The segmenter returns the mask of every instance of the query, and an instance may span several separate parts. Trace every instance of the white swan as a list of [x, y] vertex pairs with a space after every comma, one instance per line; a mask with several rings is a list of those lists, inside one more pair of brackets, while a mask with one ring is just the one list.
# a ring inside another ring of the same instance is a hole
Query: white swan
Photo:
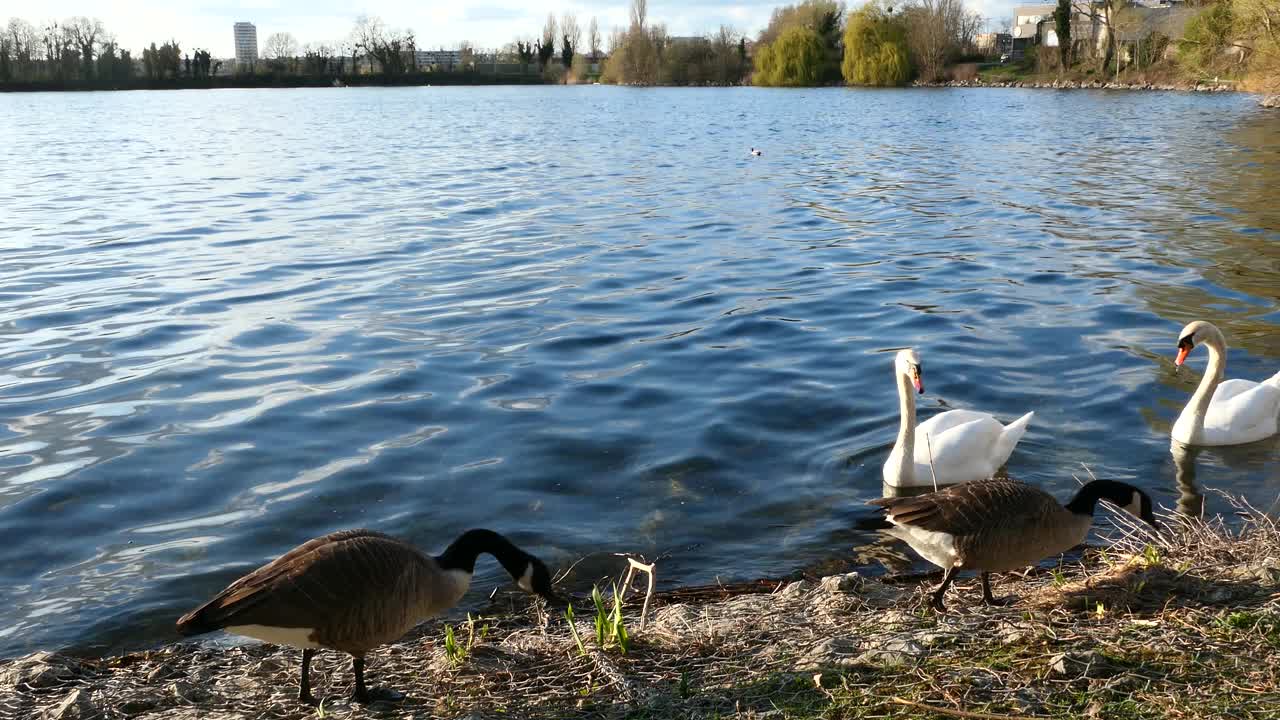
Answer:
[[1195, 321], [1184, 327], [1179, 336], [1176, 366], [1182, 366], [1193, 347], [1203, 344], [1209, 353], [1208, 365], [1199, 385], [1172, 428], [1172, 439], [1187, 445], [1216, 446], [1250, 443], [1277, 433], [1280, 411], [1280, 372], [1262, 383], [1238, 379], [1224, 381], [1226, 344], [1223, 334], [1215, 325], [1205, 321]]
[[938, 486], [988, 479], [1006, 462], [1034, 415], [1032, 411], [1005, 426], [989, 414], [960, 409], [943, 412], [916, 426], [914, 390], [923, 393], [922, 369], [918, 353], [913, 349], [905, 349], [896, 354], [895, 375], [899, 393], [901, 422], [897, 440], [883, 468], [884, 484], [895, 487], [911, 487], [932, 486], [934, 482], [930, 461]]

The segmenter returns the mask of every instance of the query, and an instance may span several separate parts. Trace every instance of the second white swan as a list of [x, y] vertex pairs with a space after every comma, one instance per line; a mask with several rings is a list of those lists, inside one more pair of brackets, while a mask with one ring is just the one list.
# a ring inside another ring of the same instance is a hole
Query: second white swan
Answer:
[[1204, 321], [1195, 321], [1184, 327], [1179, 336], [1176, 365], [1181, 366], [1195, 346], [1204, 345], [1209, 355], [1208, 365], [1199, 385], [1172, 428], [1172, 439], [1187, 445], [1210, 446], [1232, 445], [1253, 442], [1276, 434], [1280, 412], [1280, 372], [1261, 383], [1239, 379], [1224, 380], [1226, 344], [1223, 334], [1214, 324]]
[[883, 468], [884, 484], [895, 487], [933, 486], [935, 479], [938, 486], [948, 485], [990, 478], [1008, 460], [1035, 413], [1029, 412], [1006, 426], [989, 414], [961, 409], [947, 411], [932, 417], [917, 427], [914, 394], [924, 392], [922, 366], [919, 355], [913, 348], [897, 352], [895, 360], [895, 376], [900, 402], [900, 428], [897, 440]]

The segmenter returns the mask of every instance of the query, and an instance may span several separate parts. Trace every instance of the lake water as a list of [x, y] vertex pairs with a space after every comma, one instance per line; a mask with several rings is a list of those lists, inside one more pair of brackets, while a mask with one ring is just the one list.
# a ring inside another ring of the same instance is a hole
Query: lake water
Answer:
[[[374, 527], [437, 550], [472, 525], [499, 529], [562, 569], [589, 555], [575, 576], [581, 590], [621, 551], [658, 558], [662, 586], [746, 579], [850, 562], [892, 547], [856, 527], [881, 489], [880, 469], [898, 427], [891, 350], [917, 345], [927, 371], [921, 418], [949, 406], [1036, 417], [1007, 471], [1066, 498], [1086, 472], [1141, 483], [1165, 506], [1227, 506], [1210, 488], [1240, 493], [1267, 510], [1280, 492], [1280, 440], [1171, 458], [1167, 432], [1207, 361], [1202, 350], [1177, 374], [1171, 362], [1179, 328], [1193, 318], [1213, 319], [1230, 339], [1229, 376], [1262, 379], [1280, 368], [1280, 115], [1259, 110], [1252, 96], [999, 90], [644, 90], [580, 87], [63, 93], [0, 96], [0, 588], [0, 658], [43, 647], [102, 653], [172, 640], [174, 619], [242, 573], [309, 538], [338, 528]], [[486, 559], [467, 603], [477, 607], [504, 575]]]

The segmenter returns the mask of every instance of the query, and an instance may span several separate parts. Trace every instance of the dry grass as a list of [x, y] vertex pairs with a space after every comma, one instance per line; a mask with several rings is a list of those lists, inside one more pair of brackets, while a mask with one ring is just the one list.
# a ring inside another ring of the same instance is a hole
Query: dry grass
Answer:
[[[323, 652], [313, 664], [313, 689], [325, 702], [320, 711], [296, 703], [298, 652], [259, 645], [225, 649], [189, 644], [78, 665], [71, 660], [62, 678], [43, 677], [35, 687], [0, 688], [0, 718], [38, 717], [79, 687], [107, 717], [296, 718], [324, 717], [689, 718], [743, 717], [818, 718], [959, 717], [1278, 718], [1280, 710], [1280, 527], [1254, 509], [1242, 506], [1234, 524], [1169, 516], [1158, 538], [1132, 528], [1117, 533], [1107, 550], [1091, 549], [1069, 565], [1000, 578], [995, 592], [1019, 595], [1017, 604], [997, 609], [971, 604], [980, 594], [976, 579], [958, 583], [948, 598], [952, 611], [939, 616], [926, 608], [931, 581], [838, 578], [789, 584], [762, 582], [730, 588], [687, 589], [658, 596], [648, 629], [633, 627], [629, 653], [596, 648], [587, 602], [574, 602], [587, 653], [581, 655], [562, 615], [548, 615], [541, 606], [516, 606], [479, 620], [491, 628], [459, 665], [445, 658], [441, 623], [427, 623], [412, 636], [369, 657], [370, 682], [409, 693], [402, 702], [361, 707], [346, 702], [352, 683], [346, 656]], [[17, 666], [0, 662], [0, 677]], [[638, 618], [640, 597], [627, 607]]]

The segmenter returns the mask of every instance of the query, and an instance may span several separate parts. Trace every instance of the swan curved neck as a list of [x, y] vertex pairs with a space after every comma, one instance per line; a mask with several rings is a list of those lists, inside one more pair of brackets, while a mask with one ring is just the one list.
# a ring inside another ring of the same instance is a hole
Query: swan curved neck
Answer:
[[895, 447], [901, 451], [901, 468], [899, 474], [902, 480], [911, 480], [914, 470], [914, 446], [916, 423], [916, 408], [914, 390], [908, 377], [903, 373], [896, 373], [900, 405], [900, 427]]
[[1202, 433], [1207, 412], [1216, 388], [1221, 382], [1225, 373], [1225, 345], [1221, 339], [1212, 337], [1202, 343], [1209, 355], [1209, 362], [1201, 381], [1187, 406], [1186, 412], [1191, 413], [1192, 423], [1191, 438], [1198, 438]]

